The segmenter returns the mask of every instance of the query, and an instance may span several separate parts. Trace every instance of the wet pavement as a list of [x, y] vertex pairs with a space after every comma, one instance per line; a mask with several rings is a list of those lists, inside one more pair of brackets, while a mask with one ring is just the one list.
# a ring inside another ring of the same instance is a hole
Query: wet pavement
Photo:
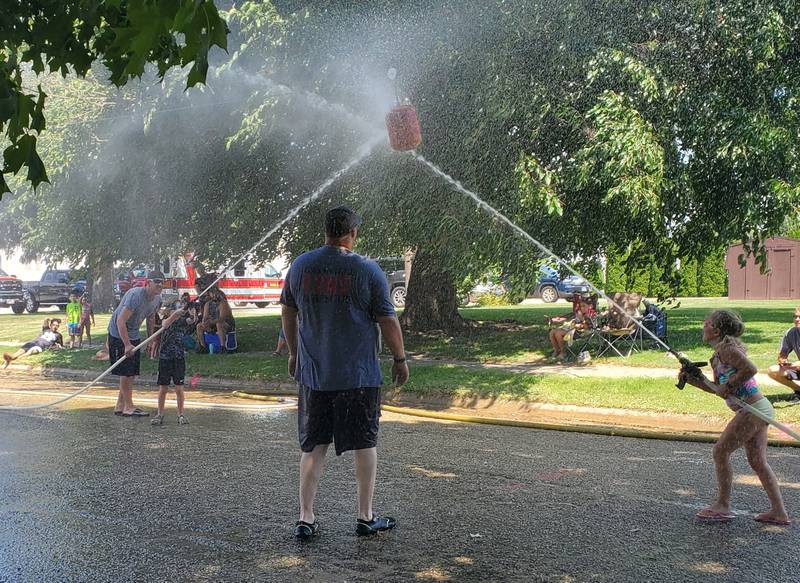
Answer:
[[[237, 400], [227, 395], [190, 392], [189, 426], [177, 426], [171, 397], [166, 425], [153, 428], [147, 419], [125, 419], [112, 416], [113, 390], [90, 390], [97, 399], [77, 399], [51, 410], [0, 414], [0, 581], [376, 581], [797, 581], [799, 572], [796, 557], [798, 527], [766, 527], [751, 520], [752, 513], [766, 509], [766, 497], [740, 454], [735, 457], [734, 505], [739, 516], [730, 524], [698, 524], [693, 514], [707, 502], [714, 487], [710, 445], [641, 440], [434, 421], [389, 414], [383, 416], [375, 510], [397, 517], [398, 529], [371, 540], [354, 535], [355, 494], [352, 455], [330, 459], [317, 504], [323, 534], [312, 543], [298, 544], [291, 538], [296, 509], [298, 457], [295, 409]], [[56, 398], [30, 392], [67, 393], [81, 384], [45, 379], [27, 380], [0, 376], [0, 404], [34, 403]], [[800, 516], [799, 450], [770, 449], [770, 460], [783, 485], [787, 506]], [[140, 391], [137, 398], [153, 398], [155, 393]]]

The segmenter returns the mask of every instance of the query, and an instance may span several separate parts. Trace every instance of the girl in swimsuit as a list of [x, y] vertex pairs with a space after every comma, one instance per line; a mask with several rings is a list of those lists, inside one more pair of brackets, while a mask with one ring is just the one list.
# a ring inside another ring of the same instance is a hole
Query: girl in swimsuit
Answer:
[[774, 417], [774, 408], [759, 390], [754, 377], [757, 371], [756, 366], [747, 357], [745, 348], [739, 338], [744, 330], [744, 325], [737, 314], [728, 310], [715, 310], [705, 320], [703, 326], [703, 339], [715, 350], [710, 362], [714, 373], [713, 383], [704, 377], [693, 377], [681, 370], [681, 377], [694, 386], [723, 398], [735, 414], [724, 430], [714, 448], [713, 453], [718, 489], [716, 501], [698, 513], [697, 518], [708, 521], [728, 521], [736, 516], [731, 512], [730, 497], [733, 475], [730, 457], [739, 448], [744, 447], [749, 465], [757, 475], [769, 499], [771, 506], [769, 510], [754, 517], [756, 521], [787, 526], [790, 522], [783, 501], [776, 477], [767, 461], [767, 423], [737, 405], [730, 397], [736, 397], [770, 417]]

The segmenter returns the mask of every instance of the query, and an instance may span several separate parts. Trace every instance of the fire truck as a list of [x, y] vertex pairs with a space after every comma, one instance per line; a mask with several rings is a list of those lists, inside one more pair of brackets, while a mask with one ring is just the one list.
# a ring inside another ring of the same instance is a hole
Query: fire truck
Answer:
[[[284, 282], [280, 270], [271, 264], [255, 265], [248, 262], [241, 262], [233, 268], [227, 271], [217, 285], [226, 295], [229, 301], [239, 306], [253, 303], [260, 308], [279, 301]], [[193, 299], [196, 295], [194, 284], [199, 275], [192, 253], [187, 253], [180, 257], [164, 259], [157, 267], [165, 276], [163, 291], [170, 293], [180, 296], [187, 291]], [[142, 287], [147, 284], [147, 268], [139, 266], [131, 270], [125, 279], [127, 286], [118, 281], [120, 293], [124, 294], [123, 288]]]

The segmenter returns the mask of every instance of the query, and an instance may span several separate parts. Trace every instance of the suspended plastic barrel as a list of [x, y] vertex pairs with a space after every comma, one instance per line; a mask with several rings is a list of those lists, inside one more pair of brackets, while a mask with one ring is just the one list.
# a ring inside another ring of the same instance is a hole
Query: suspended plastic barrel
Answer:
[[398, 105], [391, 110], [386, 116], [386, 123], [390, 144], [393, 149], [399, 151], [406, 151], [415, 149], [422, 142], [420, 127], [415, 108], [410, 105]]

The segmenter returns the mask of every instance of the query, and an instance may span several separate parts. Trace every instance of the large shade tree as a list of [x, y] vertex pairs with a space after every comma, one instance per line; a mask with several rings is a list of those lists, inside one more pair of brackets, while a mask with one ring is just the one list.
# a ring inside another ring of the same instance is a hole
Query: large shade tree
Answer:
[[98, 60], [107, 69], [110, 82], [121, 87], [131, 78], [142, 76], [148, 63], [155, 65], [161, 77], [174, 66], [190, 67], [186, 82], [189, 87], [204, 82], [208, 68], [208, 54], [212, 46], [226, 48], [228, 30], [212, 0], [110, 0], [91, 2], [80, 0], [6, 0], [0, 12], [0, 129], [9, 145], [4, 148], [4, 163], [0, 177], [0, 197], [10, 190], [5, 177], [26, 170], [26, 179], [35, 187], [47, 180], [47, 172], [37, 149], [37, 138], [46, 128], [45, 106], [46, 92], [39, 85], [34, 91], [22, 82], [27, 69], [36, 73], [57, 72], [65, 77], [74, 74], [83, 77]]
[[[402, 89], [418, 107], [425, 141], [419, 151], [569, 261], [591, 261], [616, 248], [633, 270], [652, 261], [674, 291], [681, 283], [674, 269], [676, 257], [698, 257], [736, 240], [743, 241], [764, 261], [762, 239], [780, 231], [798, 204], [797, 136], [798, 13], [794, 2], [695, 2], [612, 3], [600, 7], [594, 2], [500, 3], [409, 2], [396, 11], [387, 4], [324, 6], [317, 2], [276, 2], [283, 24], [281, 42], [260, 44], [270, 55], [267, 73], [368, 113], [379, 66], [397, 65]], [[375, 228], [362, 247], [376, 254], [417, 248], [424, 277], [412, 278], [407, 308], [408, 324], [446, 328], [460, 325], [452, 284], [466, 274], [495, 266], [514, 280], [531, 283], [538, 254], [513, 237], [407, 158], [396, 155], [362, 165], [343, 191], [372, 217]], [[295, 254], [311, 243], [301, 227], [287, 237], [288, 248]], [[309, 209], [297, 224], [318, 224], [321, 207]]]
[[[125, 139], [113, 137], [98, 159], [113, 161], [116, 154], [136, 164], [113, 163], [119, 172], [101, 188], [147, 202], [150, 250], [192, 248], [219, 264], [241, 252], [353, 156], [361, 144], [382, 133], [382, 114], [395, 98], [384, 72], [391, 65], [399, 70], [399, 95], [410, 97], [420, 113], [424, 143], [418, 151], [568, 260], [589, 263], [610, 249], [619, 249], [632, 267], [656, 260], [673, 290], [681, 284], [670, 280], [673, 257], [695, 255], [739, 239], [758, 249], [763, 238], [783, 229], [788, 209], [797, 209], [797, 13], [790, 2], [654, 2], [650, 3], [540, 2], [534, 9], [524, 1], [478, 3], [411, 1], [400, 6], [387, 0], [365, 4], [277, 1], [239, 3], [224, 15], [233, 29], [230, 59], [217, 64], [206, 93], [183, 96], [181, 76], [145, 91], [151, 114], [133, 130], [136, 151], [125, 153]], [[255, 253], [266, 260], [281, 252], [295, 255], [319, 243], [322, 214], [331, 201], [348, 201], [366, 216], [359, 249], [375, 256], [417, 251], [405, 318], [411, 327], [453, 329], [464, 325], [457, 311], [456, 285], [466, 277], [494, 269], [527, 286], [535, 277], [540, 254], [410, 156], [381, 148], [343, 177]]]

